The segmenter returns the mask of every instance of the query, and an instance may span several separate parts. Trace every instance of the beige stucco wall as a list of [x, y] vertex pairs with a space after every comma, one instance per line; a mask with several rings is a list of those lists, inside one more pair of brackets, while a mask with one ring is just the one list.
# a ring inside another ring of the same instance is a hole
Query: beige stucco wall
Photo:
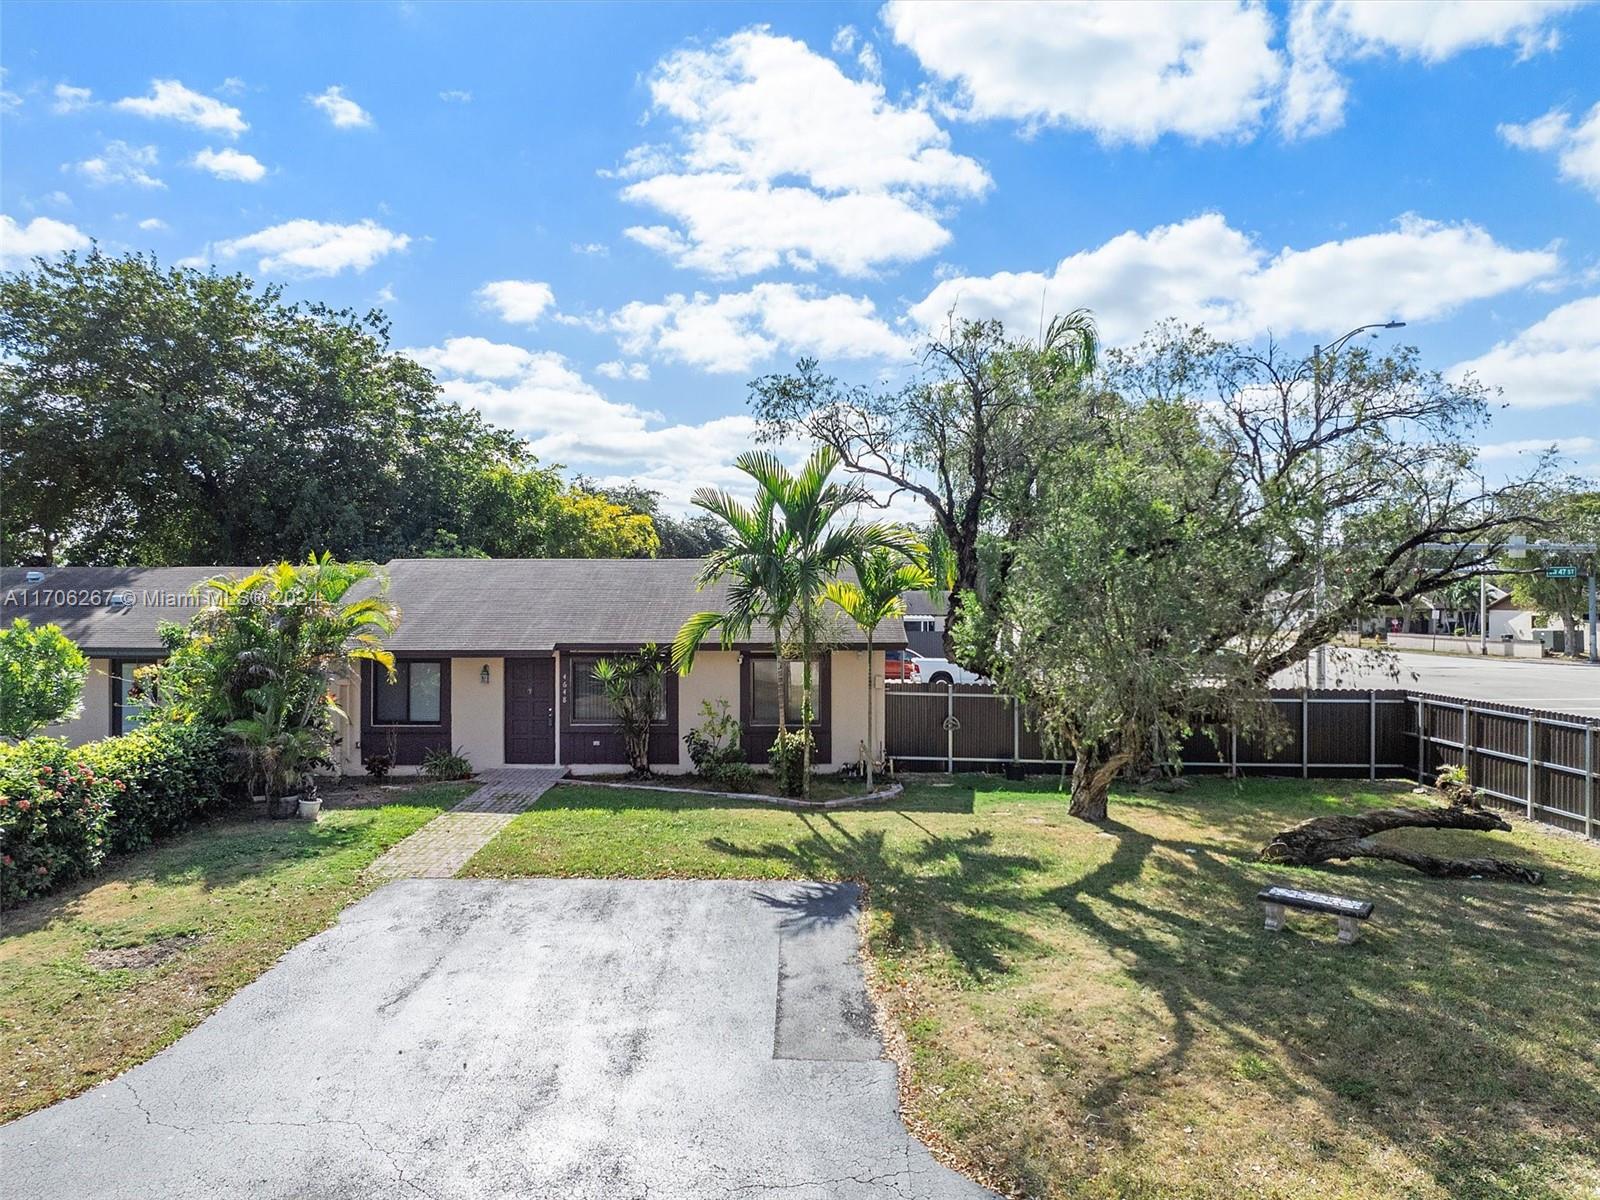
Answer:
[[78, 718], [45, 728], [42, 732], [45, 736], [64, 738], [70, 745], [77, 745], [111, 736], [111, 661], [104, 658], [91, 658], [82, 698], [83, 702], [82, 710]]
[[[842, 767], [858, 761], [867, 736], [867, 655], [865, 651], [834, 651], [831, 678], [832, 752], [831, 767]], [[872, 657], [874, 671], [872, 701], [874, 713], [874, 740], [881, 745], [883, 738], [884, 699], [883, 686], [884, 652], [874, 651]]]
[[338, 740], [336, 751], [336, 766], [338, 773], [349, 775], [360, 774], [364, 769], [362, 761], [364, 752], [359, 743], [360, 729], [360, 670], [352, 670], [335, 686], [335, 701], [346, 716], [335, 719], [335, 735]]
[[740, 712], [740, 655], [733, 651], [711, 650], [697, 653], [692, 671], [679, 681], [679, 766], [686, 770], [693, 767], [681, 736], [703, 724], [702, 703], [709, 701], [715, 706], [718, 699], [728, 700], [732, 716], [737, 720]]
[[[464, 752], [476, 770], [506, 766], [504, 754], [504, 707], [505, 687], [504, 660], [500, 658], [456, 658], [451, 661], [451, 735], [454, 746]], [[482, 683], [482, 669], [489, 667], [489, 684]]]

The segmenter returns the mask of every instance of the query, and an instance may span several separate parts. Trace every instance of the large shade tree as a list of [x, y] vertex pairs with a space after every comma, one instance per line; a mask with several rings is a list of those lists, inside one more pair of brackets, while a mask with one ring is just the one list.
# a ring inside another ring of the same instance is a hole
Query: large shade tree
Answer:
[[1198, 331], [1167, 327], [1132, 348], [1112, 352], [1065, 420], [1074, 433], [1034, 475], [1030, 522], [1020, 530], [990, 529], [993, 554], [1011, 564], [983, 604], [960, 607], [954, 637], [968, 658], [986, 660], [995, 678], [1036, 705], [1046, 726], [1076, 757], [1073, 811], [1090, 818], [1103, 817], [1109, 781], [1127, 763], [1171, 757], [1186, 730], [1215, 723], [1247, 726], [1274, 674], [1301, 662], [1364, 612], [1438, 591], [1491, 567], [1511, 533], [1539, 521], [1540, 476], [1548, 467], [1484, 493], [1471, 473], [1474, 431], [1488, 418], [1487, 390], [1475, 380], [1448, 381], [1404, 348], [1378, 357], [1361, 347], [1311, 361], [1219, 342]]
[[[765, 437], [776, 440], [798, 436], [831, 449], [847, 470], [874, 484], [883, 503], [905, 494], [921, 499], [950, 556], [950, 617], [957, 618], [964, 605], [994, 611], [1012, 563], [1008, 547], [1027, 534], [1037, 513], [1033, 501], [1040, 472], [1076, 438], [1084, 384], [1098, 357], [1098, 336], [1090, 314], [1078, 310], [1051, 321], [1037, 340], [1010, 336], [1000, 322], [951, 320], [946, 330], [927, 343], [918, 375], [906, 384], [886, 390], [847, 384], [826, 373], [814, 359], [803, 359], [792, 373], [763, 377], [751, 383], [750, 402]], [[952, 643], [955, 619], [945, 622], [949, 652], [977, 670], [987, 669], [987, 649], [981, 642]]]
[[328, 550], [341, 557], [378, 559], [434, 553], [567, 556], [650, 555], [658, 546], [650, 518], [566, 483], [557, 470], [538, 463], [522, 439], [443, 397], [430, 372], [392, 347], [384, 315], [289, 303], [276, 285], [258, 286], [244, 275], [162, 267], [150, 256], [68, 255], [0, 276], [0, 470], [6, 493], [0, 552], [9, 561], [165, 564], [253, 564]]

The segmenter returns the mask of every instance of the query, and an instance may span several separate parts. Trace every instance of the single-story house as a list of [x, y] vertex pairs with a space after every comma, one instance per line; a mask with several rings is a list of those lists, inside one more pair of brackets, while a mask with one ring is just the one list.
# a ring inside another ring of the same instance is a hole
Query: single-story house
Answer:
[[[397, 660], [395, 679], [369, 662], [340, 685], [338, 699], [349, 719], [339, 736], [339, 769], [359, 774], [366, 755], [391, 752], [399, 770], [417, 767], [434, 747], [461, 749], [477, 769], [519, 764], [564, 765], [576, 773], [626, 769], [625, 754], [593, 670], [599, 658], [654, 643], [666, 650], [689, 615], [721, 607], [723, 587], [695, 588], [700, 560], [552, 560], [406, 559], [388, 563], [389, 597], [402, 612], [399, 627], [386, 644]], [[240, 567], [68, 568], [0, 571], [3, 618], [57, 624], [91, 659], [91, 675], [80, 717], [49, 731], [77, 743], [125, 731], [138, 721], [143, 708], [132, 683], [135, 669], [161, 657], [160, 623], [185, 620], [197, 610], [196, 585], [217, 574], [243, 574]], [[668, 772], [691, 767], [682, 736], [702, 721], [702, 703], [726, 701], [740, 722], [747, 758], [763, 764], [775, 733], [780, 669], [770, 642], [754, 639], [724, 650], [713, 636], [685, 676], [670, 673], [650, 750], [654, 764]], [[863, 634], [841, 620], [829, 628], [827, 647], [817, 662], [816, 760], [822, 770], [858, 762], [865, 745], [868, 665]], [[881, 740], [883, 652], [907, 646], [901, 621], [886, 621], [874, 632], [873, 701]], [[791, 724], [798, 707], [800, 664], [791, 660]]]

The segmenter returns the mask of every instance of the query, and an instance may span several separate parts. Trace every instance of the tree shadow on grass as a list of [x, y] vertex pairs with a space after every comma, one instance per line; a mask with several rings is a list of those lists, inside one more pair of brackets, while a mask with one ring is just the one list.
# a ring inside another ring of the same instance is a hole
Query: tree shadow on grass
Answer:
[[[711, 810], [775, 812], [816, 815], [834, 811], [821, 806], [799, 808], [766, 800], [753, 793], [747, 798], [700, 796], [688, 792], [646, 788], [585, 787], [582, 783], [568, 783], [550, 789], [537, 801], [540, 810], [591, 810], [596, 808], [626, 810], [692, 811]], [[973, 813], [974, 797], [971, 787], [911, 780], [902, 776], [900, 782], [911, 785], [899, 796], [887, 801], [855, 805], [838, 811], [861, 813], [909, 811], [914, 812]]]
[[935, 947], [949, 954], [966, 974], [980, 982], [1006, 972], [1013, 957], [1043, 953], [1043, 944], [1025, 930], [997, 915], [1016, 903], [1013, 885], [1046, 866], [1036, 857], [997, 850], [992, 832], [976, 829], [956, 835], [928, 836], [915, 843], [892, 844], [885, 829], [850, 830], [835, 817], [807, 815], [803, 818], [807, 834], [791, 840], [739, 845], [722, 838], [706, 839], [706, 847], [735, 858], [783, 862], [797, 877], [859, 881], [868, 890], [871, 906], [887, 915], [888, 925], [881, 935], [891, 948]]
[[[1041, 896], [1107, 950], [1132, 980], [1158, 997], [1174, 1029], [1168, 1046], [1102, 1081], [1082, 1099], [1101, 1132], [1130, 1145], [1137, 1141], [1140, 1115], [1160, 1103], [1173, 1075], [1192, 1069], [1216, 1072], [1216, 1038], [1237, 1063], [1262, 1063], [1263, 1077], [1254, 1081], [1285, 1102], [1311, 1100], [1337, 1124], [1357, 1127], [1425, 1165], [1449, 1195], [1462, 1198], [1507, 1195], [1502, 1170], [1516, 1167], [1541, 1137], [1566, 1136], [1600, 1126], [1594, 1067], [1583, 1067], [1581, 1029], [1600, 1027], [1595, 946], [1600, 944], [1600, 905], [1591, 893], [1545, 894], [1503, 883], [1429, 880], [1386, 866], [1357, 872], [1271, 868], [1211, 844], [1158, 839], [1113, 822], [1104, 827], [1118, 839], [1112, 858], [1077, 882], [1050, 889]], [[1290, 931], [1274, 936], [1263, 931], [1254, 891], [1273, 879], [1374, 898], [1379, 907], [1368, 937], [1351, 948], [1333, 944], [1331, 923], [1309, 914], [1291, 918]], [[1205, 1064], [1193, 1066], [1202, 1035], [1208, 1042]], [[1283, 813], [1260, 812], [1261, 827], [1280, 821]]]

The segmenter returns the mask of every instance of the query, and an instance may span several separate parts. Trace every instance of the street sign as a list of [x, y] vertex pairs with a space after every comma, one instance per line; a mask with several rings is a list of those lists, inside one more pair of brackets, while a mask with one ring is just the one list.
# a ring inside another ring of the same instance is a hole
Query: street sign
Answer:
[[1544, 574], [1546, 578], [1555, 579], [1576, 578], [1578, 574], [1578, 567], [1570, 565], [1545, 567]]

